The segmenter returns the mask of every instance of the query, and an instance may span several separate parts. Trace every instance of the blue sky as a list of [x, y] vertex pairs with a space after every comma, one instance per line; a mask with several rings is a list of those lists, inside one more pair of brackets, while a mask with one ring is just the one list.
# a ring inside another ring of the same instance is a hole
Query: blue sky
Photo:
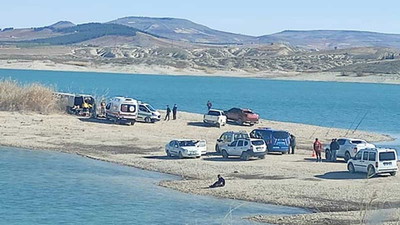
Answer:
[[185, 18], [212, 28], [230, 32], [254, 35], [263, 35], [290, 29], [302, 30], [321, 29], [340, 29], [373, 31], [389, 33], [400, 33], [400, 1], [396, 0], [379, 1], [365, 0], [293, 0], [259, 1], [213, 0], [192, 1], [164, 0], [146, 0], [142, 1], [126, 0], [98, 1], [72, 0], [5, 0], [1, 2], [0, 28], [11, 27], [36, 27], [50, 24], [62, 20], [68, 20], [75, 23], [98, 22], [106, 22], [120, 17], [133, 16], [170, 17]]

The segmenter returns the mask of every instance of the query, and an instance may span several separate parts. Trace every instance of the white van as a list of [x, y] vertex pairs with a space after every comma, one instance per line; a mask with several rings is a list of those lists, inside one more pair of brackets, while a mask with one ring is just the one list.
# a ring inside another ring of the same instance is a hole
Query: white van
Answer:
[[141, 102], [139, 102], [138, 120], [143, 121], [147, 123], [153, 123], [157, 121], [160, 121], [161, 117], [161, 114], [151, 105], [147, 103]]
[[132, 98], [119, 97], [115, 97], [110, 100], [110, 101], [106, 106], [106, 119], [113, 121], [116, 123], [133, 125], [136, 121], [138, 117], [138, 101]]
[[395, 176], [398, 169], [397, 162], [397, 154], [395, 149], [381, 148], [370, 148], [368, 149], [363, 149], [358, 152], [354, 157], [349, 160], [347, 166], [350, 173], [359, 172], [367, 173], [369, 178], [377, 174], [385, 173], [389, 173], [390, 175]]

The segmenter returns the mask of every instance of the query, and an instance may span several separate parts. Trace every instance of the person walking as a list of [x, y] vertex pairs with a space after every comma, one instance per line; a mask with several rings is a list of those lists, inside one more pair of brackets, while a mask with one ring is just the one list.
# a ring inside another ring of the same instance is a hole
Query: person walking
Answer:
[[171, 110], [169, 106], [170, 105], [167, 105], [166, 114], [164, 121], [168, 120], [169, 121], [170, 120], [170, 116]]
[[[294, 154], [296, 145], [296, 137], [292, 134], [290, 134], [290, 147], [292, 151], [292, 153], [290, 154]], [[288, 155], [290, 152], [289, 150]]]
[[207, 101], [207, 107], [209, 111], [212, 107], [212, 104], [210, 100]]
[[173, 120], [176, 120], [177, 112], [177, 104], [174, 104], [174, 106], [172, 110], [173, 116]]
[[322, 143], [317, 139], [319, 138], [316, 138], [314, 143], [313, 146], [313, 150], [315, 151], [316, 155], [317, 162], [322, 162], [322, 156], [321, 158], [322, 148]]

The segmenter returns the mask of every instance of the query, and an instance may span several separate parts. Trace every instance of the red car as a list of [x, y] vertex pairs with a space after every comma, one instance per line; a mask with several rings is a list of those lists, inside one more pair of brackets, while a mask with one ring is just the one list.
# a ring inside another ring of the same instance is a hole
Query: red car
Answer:
[[224, 112], [227, 117], [228, 120], [234, 121], [239, 124], [242, 125], [246, 123], [252, 126], [253, 125], [259, 122], [259, 115], [253, 112], [249, 109], [248, 109], [233, 108], [229, 110]]

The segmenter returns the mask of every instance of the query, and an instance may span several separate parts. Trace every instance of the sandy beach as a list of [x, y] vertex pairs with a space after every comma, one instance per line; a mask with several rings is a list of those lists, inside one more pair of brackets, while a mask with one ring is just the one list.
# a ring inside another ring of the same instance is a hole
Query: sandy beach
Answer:
[[[180, 112], [176, 121], [163, 121], [153, 124], [137, 123], [133, 126], [115, 125], [103, 120], [96, 120], [69, 115], [57, 114], [46, 115], [31, 113], [0, 112], [0, 145], [34, 149], [41, 149], [66, 152], [106, 161], [127, 165], [139, 168], [182, 176], [182, 180], [160, 182], [162, 186], [189, 193], [275, 204], [289, 206], [308, 208], [316, 213], [308, 215], [285, 217], [256, 216], [253, 220], [278, 224], [340, 224], [344, 221], [359, 224], [362, 216], [359, 210], [368, 206], [368, 213], [373, 213], [375, 209], [400, 207], [400, 180], [399, 176], [368, 179], [362, 174], [349, 174], [346, 170], [346, 165], [343, 160], [335, 163], [326, 162], [318, 163], [311, 157], [311, 147], [313, 139], [317, 137], [327, 144], [330, 138], [345, 136], [346, 130], [291, 123], [262, 120], [256, 127], [269, 127], [287, 130], [297, 136], [298, 149], [295, 155], [282, 155], [270, 154], [263, 160], [241, 161], [237, 159], [224, 160], [220, 155], [215, 154], [214, 148], [216, 140], [225, 131], [237, 131], [242, 130], [251, 131], [253, 127], [228, 124], [221, 128], [203, 126], [202, 115]], [[207, 141], [208, 154], [200, 159], [179, 159], [166, 157], [164, 145], [174, 138], [188, 138], [203, 139]], [[346, 136], [365, 139], [369, 141], [386, 141], [392, 139], [385, 135], [359, 131]], [[216, 178], [217, 173], [223, 175], [227, 181], [226, 187], [218, 189], [207, 188]], [[383, 221], [399, 221], [398, 216], [386, 216]]]
[[231, 77], [252, 78], [286, 80], [309, 81], [349, 82], [368, 83], [400, 84], [400, 74], [371, 74], [363, 76], [350, 75], [344, 76], [337, 72], [284, 72], [280, 71], [258, 72], [250, 72], [243, 70], [222, 70], [204, 69], [186, 68], [182, 69], [169, 66], [160, 66], [154, 65], [150, 66], [146, 65], [119, 64], [107, 63], [102, 64], [90, 63], [82, 61], [73, 61], [57, 62], [49, 60], [0, 60], [0, 69], [18, 69], [39, 70], [62, 71], [89, 72], [117, 73], [134, 74], [163, 75], [170, 75], [201, 76], [210, 76]]

